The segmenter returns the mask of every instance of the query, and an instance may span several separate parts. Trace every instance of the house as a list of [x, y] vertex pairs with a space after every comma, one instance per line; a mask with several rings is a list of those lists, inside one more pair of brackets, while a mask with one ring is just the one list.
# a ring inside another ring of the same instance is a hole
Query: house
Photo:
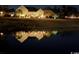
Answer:
[[65, 16], [65, 19], [79, 19], [79, 16], [74, 14], [70, 14], [72, 15]]
[[17, 17], [19, 17], [23, 18], [21, 17], [26, 18], [51, 18], [51, 17], [55, 19], [57, 18], [57, 16], [53, 11], [49, 10], [44, 10], [40, 8], [41, 9], [37, 9], [33, 7], [29, 7], [21, 6], [18, 8], [17, 8], [15, 13]]
[[57, 19], [58, 15], [51, 10], [44, 10], [44, 14], [46, 18], [50, 18]]
[[32, 7], [31, 7], [19, 6], [21, 7], [17, 8], [15, 13], [17, 17], [21, 17], [28, 18], [37, 18], [42, 15], [43, 10], [39, 9], [39, 10]]
[[4, 16], [6, 12], [1, 10], [0, 13], [0, 17], [3, 17]]
[[7, 8], [3, 8], [5, 7], [0, 6], [0, 17], [1, 17], [5, 16]]
[[40, 8], [37, 12], [38, 18], [45, 18], [44, 11], [44, 10]]
[[15, 15], [18, 17], [25, 17], [26, 15], [27, 13], [28, 15], [28, 10], [25, 6], [21, 6], [17, 8], [15, 12]]
[[13, 9], [9, 9], [9, 11], [8, 15], [12, 16], [11, 17], [15, 16], [15, 10]]
[[5, 12], [5, 17], [14, 17], [15, 15], [15, 10], [13, 9], [9, 9], [5, 10], [6, 14]]
[[3, 16], [9, 16], [7, 15], [11, 16], [14, 16], [15, 11], [13, 9], [9, 9], [7, 5], [1, 5], [0, 8], [0, 14], [1, 18]]

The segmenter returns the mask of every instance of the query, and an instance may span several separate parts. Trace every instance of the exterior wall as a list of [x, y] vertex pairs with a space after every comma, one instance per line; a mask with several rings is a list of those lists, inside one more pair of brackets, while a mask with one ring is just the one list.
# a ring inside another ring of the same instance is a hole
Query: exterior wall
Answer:
[[41, 9], [40, 8], [37, 12], [38, 16], [38, 18], [45, 18], [44, 11]]
[[37, 15], [37, 12], [28, 12], [28, 14], [27, 15], [31, 17], [37, 17], [38, 13]]
[[53, 18], [53, 19], [57, 19], [58, 17], [58, 15], [54, 15]]

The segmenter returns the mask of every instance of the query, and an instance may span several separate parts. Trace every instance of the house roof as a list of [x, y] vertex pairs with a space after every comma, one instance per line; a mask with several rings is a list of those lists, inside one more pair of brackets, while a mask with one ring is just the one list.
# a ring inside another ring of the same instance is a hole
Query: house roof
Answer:
[[51, 10], [44, 10], [44, 14], [55, 15], [57, 14], [55, 13]]
[[18, 9], [28, 9], [28, 11], [37, 11], [39, 9], [32, 7], [30, 7], [22, 5], [17, 8]]
[[28, 9], [24, 6], [23, 5], [19, 6], [16, 10], [21, 9], [26, 9], [24, 10]]

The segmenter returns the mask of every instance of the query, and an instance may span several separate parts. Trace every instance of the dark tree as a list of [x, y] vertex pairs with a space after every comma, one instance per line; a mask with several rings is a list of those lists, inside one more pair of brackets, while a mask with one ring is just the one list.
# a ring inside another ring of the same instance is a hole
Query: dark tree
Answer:
[[73, 15], [71, 14], [76, 14], [78, 12], [77, 8], [71, 6], [65, 5], [61, 7], [60, 10], [59, 14], [60, 18], [64, 18], [66, 16]]

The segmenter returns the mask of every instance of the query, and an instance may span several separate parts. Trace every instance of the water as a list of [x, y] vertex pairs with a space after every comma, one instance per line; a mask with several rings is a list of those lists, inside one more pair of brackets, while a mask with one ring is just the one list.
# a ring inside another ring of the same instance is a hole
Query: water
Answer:
[[1, 52], [10, 53], [65, 53], [78, 52], [79, 50], [79, 32], [77, 31], [73, 31], [75, 32], [62, 32], [55, 34], [57, 35], [52, 35], [49, 37], [41, 38], [43, 39], [39, 40], [38, 39], [34, 37], [30, 37], [22, 43], [18, 41], [12, 33], [9, 33], [5, 34], [4, 39], [2, 40], [0, 40], [0, 47], [1, 51], [0, 49]]

